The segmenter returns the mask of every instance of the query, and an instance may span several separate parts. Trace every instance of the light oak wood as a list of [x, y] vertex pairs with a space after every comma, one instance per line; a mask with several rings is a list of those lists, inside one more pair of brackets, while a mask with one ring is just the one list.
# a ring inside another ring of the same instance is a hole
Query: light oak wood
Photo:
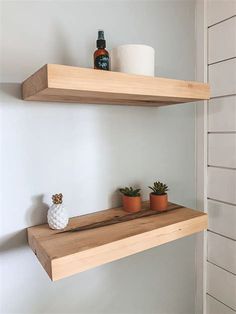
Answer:
[[[50, 278], [54, 281], [86, 270], [151, 248], [201, 231], [207, 227], [207, 215], [202, 212], [197, 211], [170, 203], [168, 208], [173, 210], [156, 215], [139, 218], [124, 222], [92, 229], [82, 231], [61, 233], [58, 231], [49, 229], [47, 224], [35, 226], [28, 228], [28, 240], [30, 246], [47, 272]], [[65, 230], [68, 230], [110, 219], [127, 215], [122, 208], [114, 208], [90, 214], [76, 217], [70, 219], [69, 224]], [[149, 202], [143, 202], [143, 210], [149, 210]]]
[[164, 78], [135, 75], [123, 73], [68, 66], [52, 64], [47, 64], [22, 83], [22, 96], [24, 100], [50, 101], [65, 102], [87, 103], [106, 104], [129, 105], [154, 106], [161, 106], [207, 99], [210, 97], [209, 85], [203, 83], [168, 79]]

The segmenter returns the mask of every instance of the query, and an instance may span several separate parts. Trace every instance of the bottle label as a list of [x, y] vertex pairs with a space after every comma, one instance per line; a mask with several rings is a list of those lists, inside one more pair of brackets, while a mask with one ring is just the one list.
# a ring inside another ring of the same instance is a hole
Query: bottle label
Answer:
[[107, 55], [100, 55], [96, 57], [95, 60], [95, 68], [98, 69], [105, 70], [109, 70], [109, 56]]

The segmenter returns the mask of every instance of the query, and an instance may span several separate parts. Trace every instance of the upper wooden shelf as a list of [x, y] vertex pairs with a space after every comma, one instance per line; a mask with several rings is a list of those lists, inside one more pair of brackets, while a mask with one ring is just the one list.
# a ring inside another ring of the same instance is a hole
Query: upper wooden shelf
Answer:
[[161, 106], [209, 99], [210, 95], [209, 85], [203, 83], [168, 79], [166, 78], [132, 75], [124, 73], [96, 70], [92, 69], [52, 64], [47, 64], [22, 83], [22, 95], [24, 100], [49, 101], [66, 102], [87, 103], [106, 104], [129, 105], [154, 106]]
[[48, 274], [50, 278], [54, 281], [121, 258], [140, 252], [165, 243], [199, 232], [207, 227], [207, 215], [202, 212], [197, 211], [175, 204], [169, 203], [169, 211], [159, 214], [148, 209], [150, 204], [144, 201], [143, 206], [143, 213], [153, 214], [152, 215], [98, 228], [94, 228], [91, 224], [106, 221], [115, 217], [121, 219], [125, 216], [129, 215], [120, 208], [114, 208], [82, 216], [71, 218], [69, 224], [65, 230], [69, 230], [78, 227], [86, 226], [83, 231], [59, 233], [61, 231], [49, 229], [47, 224], [40, 225], [28, 228], [28, 240], [29, 244]]

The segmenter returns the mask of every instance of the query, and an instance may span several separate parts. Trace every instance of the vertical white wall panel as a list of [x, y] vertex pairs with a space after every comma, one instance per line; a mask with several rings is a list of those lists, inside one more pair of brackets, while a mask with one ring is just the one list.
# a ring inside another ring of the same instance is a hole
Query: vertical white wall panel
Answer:
[[225, 305], [212, 297], [209, 295], [207, 295], [206, 298], [206, 314], [235, 314], [235, 311]]
[[208, 22], [208, 26], [212, 25], [226, 19], [231, 17], [236, 14], [236, 1], [234, 0], [208, 0], [207, 10], [207, 14], [208, 18], [207, 17]]
[[216, 97], [236, 94], [236, 59], [231, 59], [226, 61], [214, 64], [209, 66], [208, 69], [209, 81], [211, 89], [211, 97]]
[[236, 131], [236, 95], [234, 96], [228, 96], [219, 98], [211, 99], [208, 103], [208, 131], [213, 132], [227, 132]]
[[236, 204], [236, 170], [228, 169], [216, 168], [212, 167], [208, 167], [208, 196], [209, 198], [234, 204]]
[[208, 244], [208, 261], [209, 261], [235, 274], [236, 274], [236, 241], [217, 234], [213, 233], [209, 231], [207, 234]]
[[208, 165], [215, 166], [234, 168], [236, 169], [236, 133], [234, 134], [226, 134], [228, 133], [221, 134], [217, 133], [219, 134], [211, 133], [213, 134], [208, 134]]
[[212, 231], [218, 233], [236, 240], [236, 206], [210, 200], [208, 200], [208, 214], [209, 224], [208, 228]]
[[236, 310], [236, 276], [223, 269], [208, 262], [207, 265], [207, 292], [211, 295], [217, 299], [230, 307], [235, 310]]
[[236, 17], [227, 20], [221, 23], [215, 25], [208, 30], [208, 64], [224, 60], [230, 58], [232, 58], [236, 56]]

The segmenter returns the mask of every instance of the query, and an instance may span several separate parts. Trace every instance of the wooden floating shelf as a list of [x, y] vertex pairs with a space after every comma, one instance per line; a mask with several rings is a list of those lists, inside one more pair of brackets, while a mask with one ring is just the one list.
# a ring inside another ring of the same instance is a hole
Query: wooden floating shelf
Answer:
[[149, 209], [149, 202], [143, 202], [143, 211], [151, 212], [152, 215], [98, 228], [94, 228], [92, 224], [105, 221], [114, 218], [123, 219], [122, 217], [129, 215], [120, 208], [114, 208], [86, 215], [75, 217], [70, 219], [69, 224], [65, 230], [70, 230], [79, 227], [91, 225], [91, 228], [83, 231], [69, 232], [60, 233], [60, 231], [49, 229], [47, 224], [40, 225], [28, 228], [28, 241], [30, 246], [51, 279], [54, 281], [89, 269], [151, 248], [201, 231], [207, 228], [207, 214], [175, 204], [169, 203], [168, 212], [157, 214]]
[[169, 79], [157, 77], [142, 76], [116, 72], [96, 70], [92, 69], [52, 64], [47, 64], [23, 82], [22, 87], [22, 96], [24, 100], [37, 101], [48, 101], [105, 104], [128, 105], [153, 106], [161, 106], [209, 99], [210, 95], [209, 85], [203, 83]]

